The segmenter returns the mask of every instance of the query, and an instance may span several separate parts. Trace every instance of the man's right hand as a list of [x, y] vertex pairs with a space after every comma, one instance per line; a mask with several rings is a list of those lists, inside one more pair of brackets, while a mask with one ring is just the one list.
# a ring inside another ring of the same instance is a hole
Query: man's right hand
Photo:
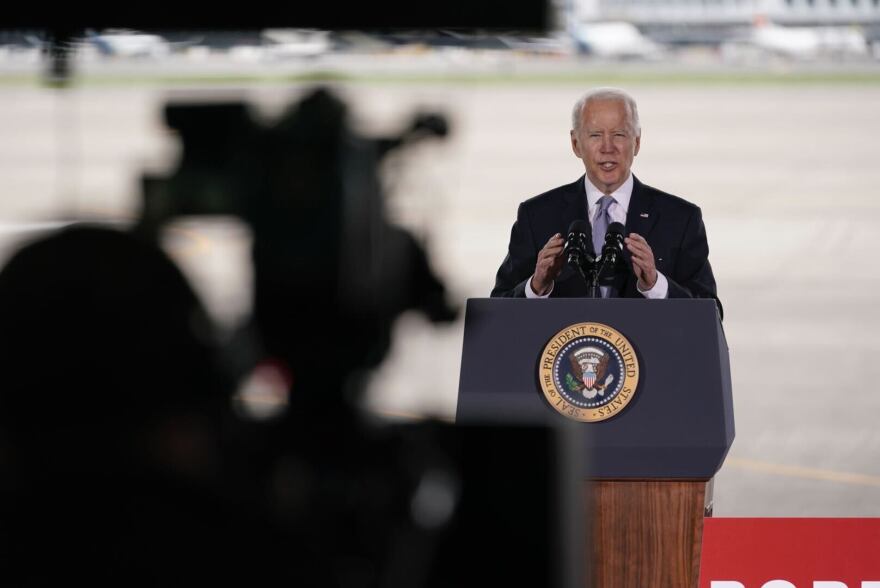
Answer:
[[560, 274], [564, 264], [563, 256], [564, 244], [564, 240], [561, 234], [557, 233], [550, 239], [538, 254], [535, 270], [531, 283], [532, 290], [540, 296], [546, 295], [550, 290], [556, 278]]

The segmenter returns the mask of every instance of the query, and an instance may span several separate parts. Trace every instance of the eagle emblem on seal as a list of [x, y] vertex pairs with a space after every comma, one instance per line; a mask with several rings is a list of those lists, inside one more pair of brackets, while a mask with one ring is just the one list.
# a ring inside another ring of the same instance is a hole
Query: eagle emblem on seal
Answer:
[[556, 333], [546, 344], [538, 362], [537, 384], [550, 408], [567, 418], [582, 422], [598, 422], [611, 418], [625, 409], [638, 390], [640, 369], [636, 350], [630, 341], [614, 327], [600, 323], [583, 322], [570, 325]]
[[614, 382], [614, 374], [608, 374], [609, 357], [606, 352], [596, 346], [585, 346], [575, 350], [569, 355], [572, 371], [566, 378], [566, 385], [573, 392], [578, 392], [588, 399], [594, 399], [597, 395], [604, 396], [606, 389]]

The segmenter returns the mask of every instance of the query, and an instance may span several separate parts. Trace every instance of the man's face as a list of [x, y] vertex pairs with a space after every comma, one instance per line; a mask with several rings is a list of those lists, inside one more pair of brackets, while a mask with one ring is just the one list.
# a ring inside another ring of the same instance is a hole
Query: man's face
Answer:
[[640, 148], [640, 137], [635, 135], [623, 101], [611, 99], [609, 100], [592, 100], [582, 110], [579, 129], [571, 131], [571, 141], [573, 152], [583, 161], [589, 181], [608, 195], [622, 185], [628, 177], [633, 160]]

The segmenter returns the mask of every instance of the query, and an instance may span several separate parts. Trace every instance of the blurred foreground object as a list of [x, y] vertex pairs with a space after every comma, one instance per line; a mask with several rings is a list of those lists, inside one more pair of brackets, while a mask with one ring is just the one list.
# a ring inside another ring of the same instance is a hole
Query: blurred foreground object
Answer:
[[[533, 424], [457, 427], [436, 423], [384, 426], [362, 412], [360, 399], [368, 370], [379, 364], [389, 348], [392, 322], [402, 312], [415, 309], [437, 323], [456, 317], [423, 249], [409, 233], [385, 220], [378, 169], [382, 156], [421, 137], [448, 133], [444, 117], [421, 114], [400, 136], [375, 140], [351, 132], [344, 104], [327, 90], [317, 89], [268, 126], [253, 122], [242, 103], [168, 105], [165, 118], [184, 143], [181, 164], [168, 176], [144, 178], [144, 207], [139, 222], [128, 233], [90, 225], [68, 228], [22, 248], [0, 273], [0, 351], [9, 362], [0, 392], [0, 467], [5, 484], [0, 490], [0, 577], [14, 584], [44, 585], [73, 577], [97, 577], [114, 583], [160, 585], [211, 581], [259, 583], [282, 581], [321, 586], [443, 586], [523, 580], [536, 585], [573, 586], [579, 577], [565, 517], [580, 508], [567, 483], [578, 462], [570, 460], [569, 438], [555, 428]], [[165, 223], [180, 216], [233, 215], [249, 225], [253, 234], [254, 305], [252, 317], [229, 342], [221, 343], [187, 281], [156, 244]], [[236, 390], [256, 398], [274, 398], [284, 409], [250, 421], [233, 412]]]
[[179, 167], [168, 177], [145, 177], [143, 218], [134, 231], [146, 240], [155, 240], [163, 223], [177, 217], [195, 215], [233, 215], [250, 225], [253, 235], [254, 301], [252, 323], [241, 334], [244, 348], [250, 344], [254, 363], [267, 359], [281, 366], [296, 389], [328, 391], [321, 395], [295, 395], [296, 409], [336, 416], [351, 403], [338, 392], [358, 373], [376, 366], [387, 352], [393, 319], [408, 308], [420, 311], [433, 321], [451, 321], [457, 313], [446, 303], [444, 286], [431, 271], [426, 253], [408, 232], [386, 222], [378, 169], [382, 156], [421, 137], [444, 137], [448, 130], [444, 119], [437, 115], [420, 115], [400, 136], [375, 140], [359, 137], [349, 130], [345, 105], [329, 92], [319, 88], [270, 125], [256, 124], [243, 103], [169, 105], [166, 109], [167, 124], [179, 133], [184, 148]]
[[507, 31], [513, 29], [536, 31], [546, 30], [549, 24], [551, 4], [546, 0], [448, 0], [443, 3], [426, 6], [402, 0], [375, 0], [369, 3], [298, 3], [252, 2], [244, 9], [234, 4], [213, 6], [207, 11], [203, 5], [184, 2], [176, 4], [173, 10], [157, 10], [149, 4], [108, 5], [93, 9], [83, 5], [60, 6], [49, 10], [24, 5], [4, 19], [4, 27], [33, 29], [66, 27], [99, 28], [129, 27], [144, 30], [199, 30], [238, 31], [271, 28], [311, 28], [341, 31], [391, 29], [455, 29], [475, 31]]

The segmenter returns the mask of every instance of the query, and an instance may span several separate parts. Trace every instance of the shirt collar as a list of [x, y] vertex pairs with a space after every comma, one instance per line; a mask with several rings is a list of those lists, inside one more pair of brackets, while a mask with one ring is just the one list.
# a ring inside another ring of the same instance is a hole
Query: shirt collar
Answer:
[[[624, 213], [628, 212], [628, 208], [634, 185], [633, 174], [630, 172], [625, 182], [613, 192], [610, 194], [623, 209]], [[591, 219], [598, 201], [604, 194], [601, 190], [593, 185], [585, 173], [584, 179], [589, 209]]]

